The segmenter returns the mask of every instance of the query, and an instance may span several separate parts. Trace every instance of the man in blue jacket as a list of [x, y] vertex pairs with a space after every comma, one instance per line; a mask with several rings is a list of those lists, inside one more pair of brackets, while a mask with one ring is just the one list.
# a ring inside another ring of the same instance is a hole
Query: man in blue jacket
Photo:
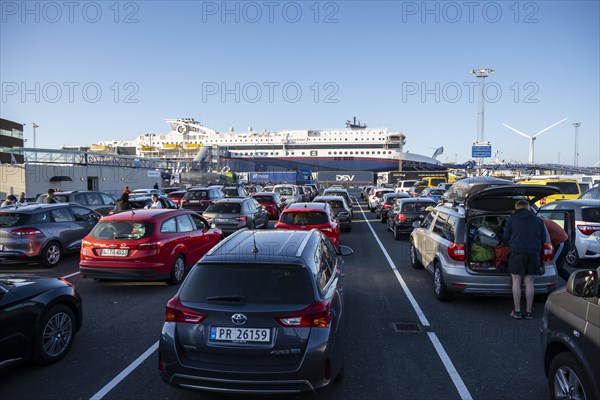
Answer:
[[[504, 240], [510, 245], [511, 251], [508, 264], [512, 279], [512, 288], [514, 308], [509, 315], [517, 319], [533, 319], [532, 310], [534, 294], [533, 275], [537, 274], [541, 265], [541, 252], [546, 239], [546, 231], [542, 220], [533, 213], [527, 200], [518, 200], [515, 204], [515, 211], [508, 220], [504, 229]], [[525, 287], [526, 311], [524, 315], [521, 311], [521, 282], [523, 278]]]

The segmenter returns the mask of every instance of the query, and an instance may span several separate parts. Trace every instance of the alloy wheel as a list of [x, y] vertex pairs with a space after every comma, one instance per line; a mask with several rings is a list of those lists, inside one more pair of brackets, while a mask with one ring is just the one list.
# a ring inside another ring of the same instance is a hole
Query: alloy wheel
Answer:
[[577, 375], [572, 369], [566, 366], [561, 366], [556, 372], [554, 378], [554, 397], [557, 399], [586, 399], [585, 393], [582, 384]]
[[44, 329], [42, 337], [42, 345], [46, 354], [51, 357], [55, 357], [61, 354], [68, 348], [72, 338], [73, 332], [73, 322], [71, 318], [67, 313], [59, 312], [54, 315], [47, 323]]

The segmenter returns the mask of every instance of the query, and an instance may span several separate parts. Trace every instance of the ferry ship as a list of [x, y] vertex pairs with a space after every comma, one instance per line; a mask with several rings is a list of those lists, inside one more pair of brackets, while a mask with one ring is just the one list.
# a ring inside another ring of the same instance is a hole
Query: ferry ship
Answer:
[[386, 128], [370, 129], [355, 118], [346, 122], [346, 129], [266, 131], [258, 132], [250, 128], [244, 132], [233, 132], [221, 133], [204, 126], [192, 118], [165, 119], [171, 129], [167, 134], [142, 134], [132, 141], [107, 141], [93, 144], [89, 150], [176, 160], [191, 160], [225, 167], [234, 172], [251, 171], [263, 171], [271, 169], [295, 169], [306, 168], [313, 171], [330, 170], [357, 171], [371, 171], [378, 172], [398, 169], [400, 159], [405, 163], [441, 164], [436, 159], [402, 151], [407, 137], [399, 132], [388, 132]]

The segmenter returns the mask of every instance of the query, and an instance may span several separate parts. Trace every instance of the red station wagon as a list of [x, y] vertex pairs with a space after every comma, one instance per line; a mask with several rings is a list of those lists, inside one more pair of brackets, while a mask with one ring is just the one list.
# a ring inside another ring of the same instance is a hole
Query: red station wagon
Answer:
[[262, 205], [269, 215], [269, 219], [273, 219], [278, 220], [281, 212], [285, 207], [285, 204], [282, 200], [279, 194], [275, 192], [258, 192], [251, 195], [258, 203]]
[[332, 209], [328, 203], [306, 203], [302, 202], [292, 204], [283, 211], [278, 222], [274, 226], [275, 229], [304, 230], [318, 229], [326, 235], [337, 249], [339, 249], [340, 243], [340, 227], [334, 218]]
[[83, 277], [102, 279], [129, 280], [166, 280], [173, 285], [182, 282], [187, 270], [192, 266], [224, 237], [220, 229], [212, 228], [204, 218], [192, 211], [179, 209], [149, 209], [145, 210], [126, 211], [103, 218], [83, 240], [80, 253], [80, 270]]

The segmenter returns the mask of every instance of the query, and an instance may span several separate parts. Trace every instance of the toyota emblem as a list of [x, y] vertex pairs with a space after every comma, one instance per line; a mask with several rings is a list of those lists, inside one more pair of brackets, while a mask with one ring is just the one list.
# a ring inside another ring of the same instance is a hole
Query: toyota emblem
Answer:
[[232, 322], [236, 325], [242, 325], [246, 323], [247, 319], [247, 318], [245, 315], [241, 314], [234, 314], [231, 318]]

